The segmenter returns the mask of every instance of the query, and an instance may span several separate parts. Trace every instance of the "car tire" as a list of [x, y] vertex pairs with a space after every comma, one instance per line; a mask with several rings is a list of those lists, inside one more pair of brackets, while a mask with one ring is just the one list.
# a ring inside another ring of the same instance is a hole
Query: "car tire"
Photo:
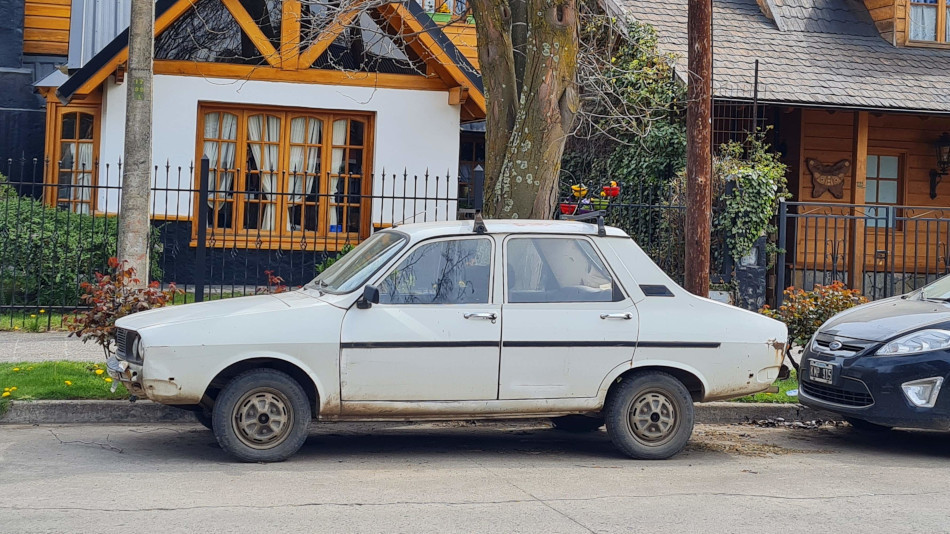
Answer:
[[231, 380], [218, 395], [212, 413], [212, 424], [215, 436], [221, 448], [242, 462], [279, 462], [285, 460], [297, 452], [306, 440], [311, 419], [311, 407], [309, 398], [299, 383], [287, 374], [273, 369], [257, 369], [242, 373]]
[[606, 423], [602, 416], [573, 415], [551, 418], [552, 425], [556, 430], [572, 433], [584, 433], [596, 431]]
[[682, 450], [691, 436], [694, 423], [694, 409], [690, 393], [681, 382], [669, 374], [661, 372], [646, 372], [622, 379], [608, 395], [605, 408], [607, 431], [615, 447], [633, 459], [656, 460], [670, 458]]
[[196, 419], [201, 425], [210, 430], [213, 430], [213, 420], [212, 413], [205, 409], [199, 409], [193, 413]]
[[844, 419], [856, 430], [862, 432], [878, 433], [885, 432], [892, 430], [892, 427], [869, 422], [865, 420], [847, 417]]

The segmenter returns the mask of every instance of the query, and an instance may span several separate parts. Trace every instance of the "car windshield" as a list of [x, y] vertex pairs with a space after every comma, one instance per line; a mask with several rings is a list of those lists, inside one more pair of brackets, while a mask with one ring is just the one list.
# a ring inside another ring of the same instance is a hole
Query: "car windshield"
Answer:
[[950, 276], [945, 276], [922, 288], [921, 293], [921, 298], [924, 299], [935, 300], [950, 301]]
[[316, 277], [308, 286], [317, 288], [321, 291], [332, 293], [348, 293], [362, 286], [370, 276], [397, 254], [407, 241], [407, 236], [391, 231], [386, 231], [375, 234], [346, 254]]

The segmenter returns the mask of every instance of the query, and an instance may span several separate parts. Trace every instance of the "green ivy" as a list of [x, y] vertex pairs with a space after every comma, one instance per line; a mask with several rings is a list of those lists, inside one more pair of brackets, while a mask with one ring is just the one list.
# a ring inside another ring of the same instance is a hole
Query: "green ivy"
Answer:
[[718, 181], [734, 185], [731, 192], [722, 196], [721, 207], [716, 219], [717, 230], [722, 231], [732, 257], [737, 261], [751, 251], [759, 238], [773, 230], [772, 224], [781, 200], [790, 197], [786, 181], [787, 166], [779, 160], [781, 155], [770, 150], [770, 146], [765, 140], [766, 130], [752, 133], [744, 143], [731, 142], [721, 146], [715, 165], [715, 171]]

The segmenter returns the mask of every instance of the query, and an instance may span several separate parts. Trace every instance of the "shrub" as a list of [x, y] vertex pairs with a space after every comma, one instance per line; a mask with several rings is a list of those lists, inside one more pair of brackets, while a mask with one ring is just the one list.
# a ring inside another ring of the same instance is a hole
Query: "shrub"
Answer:
[[868, 301], [858, 290], [849, 289], [842, 283], [837, 281], [828, 286], [816, 285], [812, 291], [806, 291], [790, 287], [784, 291], [785, 298], [783, 303], [777, 310], [766, 306], [761, 309], [760, 313], [785, 323], [789, 331], [789, 350], [794, 345], [804, 347], [821, 325], [837, 313]]
[[[11, 305], [58, 306], [74, 306], [80, 303], [81, 283], [92, 281], [94, 272], [107, 268], [109, 259], [116, 251], [118, 228], [118, 219], [113, 216], [89, 215], [49, 206], [41, 200], [21, 196], [0, 178], [0, 304]], [[151, 267], [153, 278], [161, 278], [158, 259], [161, 252], [157, 229], [152, 229]]]
[[329, 256], [315, 266], [315, 270], [318, 275], [323, 272], [355, 247], [349, 243], [345, 243], [341, 248], [338, 254], [334, 256]]
[[95, 283], [83, 282], [80, 287], [84, 293], [81, 298], [82, 303], [91, 308], [67, 323], [71, 336], [81, 337], [83, 343], [91, 340], [101, 345], [107, 357], [110, 355], [115, 338], [115, 323], [117, 319], [136, 312], [165, 306], [176, 293], [181, 294], [185, 293], [173, 284], [166, 290], [160, 290], [158, 282], [153, 282], [145, 287], [141, 287], [140, 280], [136, 278], [134, 268], [128, 267], [126, 261], [121, 263], [114, 257], [108, 259], [110, 274], [95, 273]]

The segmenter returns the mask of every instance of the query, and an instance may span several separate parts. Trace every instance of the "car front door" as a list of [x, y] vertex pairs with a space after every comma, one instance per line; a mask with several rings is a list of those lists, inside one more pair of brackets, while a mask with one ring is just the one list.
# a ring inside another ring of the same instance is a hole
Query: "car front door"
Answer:
[[501, 325], [500, 297], [493, 298], [494, 239], [487, 235], [431, 240], [418, 245], [377, 282], [381, 301], [368, 309], [350, 308], [344, 318], [341, 336], [341, 398], [345, 401], [439, 401], [494, 400], [497, 396]]
[[594, 397], [607, 374], [617, 366], [631, 361], [636, 345], [639, 321], [636, 307], [610, 270], [590, 239], [582, 236], [512, 236], [504, 242], [505, 301], [503, 308], [503, 341], [499, 385], [499, 399], [528, 399]]

